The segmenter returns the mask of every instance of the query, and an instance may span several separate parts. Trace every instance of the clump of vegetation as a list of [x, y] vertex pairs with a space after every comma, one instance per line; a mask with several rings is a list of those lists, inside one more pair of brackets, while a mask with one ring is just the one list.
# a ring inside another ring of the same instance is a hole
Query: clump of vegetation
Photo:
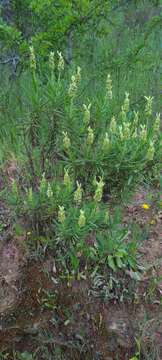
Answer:
[[[33, 47], [30, 47], [30, 72], [28, 72], [28, 92], [24, 87], [23, 74], [19, 86], [20, 95], [16, 110], [23, 117], [13, 120], [17, 130], [15, 135], [18, 151], [18, 165], [21, 170], [21, 178], [12, 182], [11, 191], [7, 197], [9, 201], [14, 207], [18, 216], [23, 215], [27, 219], [29, 230], [45, 237], [52, 247], [60, 247], [62, 254], [71, 265], [74, 270], [78, 270], [81, 256], [81, 262], [91, 261], [106, 264], [112, 269], [129, 267], [136, 271], [135, 251], [134, 244], [123, 240], [128, 240], [129, 230], [118, 225], [108, 210], [104, 196], [105, 192], [111, 192], [114, 187], [123, 188], [124, 186], [128, 189], [141, 180], [143, 175], [154, 165], [159, 165], [160, 161], [162, 141], [159, 130], [160, 126], [160, 114], [152, 115], [153, 97], [145, 97], [145, 106], [141, 113], [131, 110], [129, 93], [126, 93], [118, 113], [113, 112], [113, 85], [109, 74], [98, 101], [91, 99], [86, 105], [82, 90], [82, 70], [78, 67], [69, 80], [69, 75], [65, 70], [65, 64], [62, 54], [58, 51], [58, 61], [56, 62], [53, 51], [49, 57], [49, 63], [43, 73], [40, 73]], [[92, 244], [89, 245], [88, 237], [92, 237]], [[13, 130], [11, 126], [10, 137]]]
[[[126, 92], [118, 111], [116, 111], [115, 98], [113, 98], [113, 88], [110, 75], [109, 74], [100, 94], [96, 93], [94, 97], [87, 102], [82, 92], [82, 70], [78, 67], [69, 80], [69, 72], [64, 70], [64, 60], [61, 53], [58, 53], [58, 63], [55, 62], [54, 53], [50, 53], [49, 63], [43, 73], [40, 73], [33, 47], [30, 47], [30, 66], [31, 72], [24, 74], [18, 84], [19, 88], [19, 97], [17, 103], [15, 115], [12, 102], [9, 114], [6, 114], [6, 123], [10, 124], [8, 136], [11, 143], [13, 136], [19, 158], [25, 164], [24, 169], [27, 179], [32, 186], [37, 187], [39, 180], [44, 172], [47, 178], [62, 176], [64, 169], [71, 172], [74, 181], [80, 181], [87, 192], [91, 190], [92, 184], [95, 176], [104, 178], [107, 192], [111, 191], [113, 187], [133, 186], [133, 184], [142, 179], [144, 175], [153, 165], [159, 166], [161, 158], [160, 114], [153, 115], [153, 98], [149, 96], [144, 99], [145, 105], [142, 111], [135, 111], [131, 106], [129, 93]], [[13, 113], [13, 127], [10, 123], [10, 114]], [[24, 87], [27, 79], [28, 83], [27, 88]], [[5, 141], [4, 135], [1, 140]]]

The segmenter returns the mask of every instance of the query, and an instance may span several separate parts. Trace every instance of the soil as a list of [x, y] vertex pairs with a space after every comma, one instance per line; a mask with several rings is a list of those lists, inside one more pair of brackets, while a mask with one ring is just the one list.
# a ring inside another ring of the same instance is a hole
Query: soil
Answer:
[[[15, 359], [13, 352], [26, 352], [36, 354], [34, 359], [40, 359], [101, 360], [129, 360], [137, 351], [136, 338], [140, 342], [141, 352], [141, 359], [162, 360], [162, 229], [162, 216], [154, 201], [154, 195], [150, 202], [150, 206], [147, 210], [142, 208], [142, 204], [148, 203], [149, 194], [142, 187], [134, 196], [130, 204], [125, 205], [123, 212], [124, 222], [133, 222], [139, 225], [144, 233], [144, 239], [139, 248], [139, 262], [146, 269], [142, 271], [140, 281], [133, 282], [129, 275], [116, 275], [118, 282], [122, 281], [128, 293], [127, 297], [107, 297], [100, 296], [100, 287], [97, 293], [93, 288], [92, 281], [88, 274], [79, 280], [75, 278], [67, 279], [63, 278], [56, 267], [54, 254], [45, 253], [43, 257], [30, 259], [23, 244], [26, 240], [25, 236], [15, 237], [10, 234], [10, 215], [2, 203], [0, 206], [1, 218], [6, 225], [1, 236], [0, 247], [0, 350], [8, 353], [7, 359]], [[133, 296], [130, 290], [133, 289]]]

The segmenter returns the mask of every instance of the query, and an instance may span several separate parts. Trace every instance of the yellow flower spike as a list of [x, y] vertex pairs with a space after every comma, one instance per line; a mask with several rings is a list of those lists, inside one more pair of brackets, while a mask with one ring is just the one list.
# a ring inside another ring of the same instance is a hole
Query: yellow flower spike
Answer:
[[116, 121], [114, 116], [113, 116], [110, 123], [110, 131], [113, 133], [117, 132], [116, 131]]
[[150, 143], [147, 153], [146, 158], [148, 159], [146, 160], [152, 161], [153, 160], [155, 151], [154, 144], [151, 140]]
[[138, 111], [134, 111], [134, 117], [133, 122], [134, 120], [134, 125], [137, 126], [139, 121], [139, 112]]
[[32, 46], [29, 47], [30, 53], [30, 67], [34, 72], [36, 69], [36, 59], [34, 49], [34, 47]]
[[51, 51], [49, 55], [49, 67], [51, 71], [54, 71], [55, 65], [54, 55], [54, 51]]
[[64, 223], [65, 219], [65, 213], [64, 206], [59, 206], [58, 216], [58, 220], [62, 225]]
[[91, 102], [88, 106], [84, 104], [83, 105], [84, 113], [83, 120], [84, 124], [87, 124], [88, 125], [90, 121], [90, 114]]
[[124, 108], [124, 104], [121, 108], [121, 116], [123, 124], [125, 121], [126, 123], [127, 117], [126, 116], [126, 112]]
[[93, 130], [89, 125], [88, 130], [87, 143], [88, 145], [92, 145], [94, 140], [94, 134]]
[[152, 113], [152, 109], [153, 97], [149, 96], [149, 97], [144, 96], [146, 100], [146, 102], [145, 111], [146, 115], [150, 116]]
[[74, 98], [77, 90], [77, 84], [75, 75], [72, 75], [71, 78], [71, 82], [69, 86], [68, 93], [69, 97]]
[[142, 141], [146, 141], [147, 137], [147, 129], [145, 125], [141, 125], [140, 128], [141, 132], [140, 130], [140, 137]]
[[47, 192], [47, 196], [49, 199], [53, 197], [53, 193], [50, 183], [48, 183]]
[[77, 70], [75, 78], [76, 76], [76, 81], [78, 84], [81, 80], [81, 69], [78, 65]]
[[129, 97], [129, 93], [126, 92], [125, 94], [125, 98], [123, 106], [123, 110], [127, 113], [129, 110], [129, 102], [130, 104]]
[[75, 192], [74, 193], [74, 201], [78, 204], [80, 204], [82, 200], [82, 194], [83, 190], [82, 192], [82, 187], [80, 183], [77, 181], [77, 188]]
[[119, 135], [121, 140], [125, 139], [124, 138], [123, 127], [121, 126], [120, 125], [118, 129], [119, 131]]
[[78, 224], [80, 228], [85, 226], [86, 221], [85, 212], [82, 210], [80, 210], [80, 215], [78, 220]]
[[102, 198], [103, 192], [103, 188], [105, 184], [106, 183], [104, 183], [102, 178], [100, 178], [99, 182], [96, 181], [97, 188], [95, 192], [94, 199], [95, 202], [100, 202]]
[[105, 134], [105, 138], [104, 136], [102, 147], [103, 151], [107, 151], [109, 149], [110, 145], [110, 141], [107, 131]]
[[146, 203], [142, 204], [141, 207], [145, 210], [146, 210], [150, 209], [150, 205], [149, 205]]
[[63, 143], [65, 150], [69, 150], [71, 144], [70, 139], [68, 136], [67, 132], [63, 132], [64, 138], [63, 139]]
[[77, 72], [71, 76], [71, 82], [69, 86], [68, 93], [69, 97], [73, 99], [75, 97], [78, 87], [79, 84], [81, 79], [81, 69], [79, 66], [77, 69]]
[[64, 66], [65, 64], [64, 59], [61, 52], [57, 51], [58, 57], [59, 57], [58, 66], [58, 71], [60, 72], [64, 70]]
[[68, 170], [65, 169], [64, 172], [64, 185], [68, 187], [72, 186], [71, 185], [71, 181]]
[[129, 138], [130, 136], [130, 124], [125, 122], [124, 124], [123, 122], [123, 135], [125, 139]]
[[107, 97], [110, 99], [112, 99], [112, 82], [110, 74], [108, 74], [107, 77], [106, 83], [106, 87]]
[[158, 133], [160, 126], [160, 113], [157, 113], [156, 116], [155, 121], [153, 126], [155, 134], [156, 133]]

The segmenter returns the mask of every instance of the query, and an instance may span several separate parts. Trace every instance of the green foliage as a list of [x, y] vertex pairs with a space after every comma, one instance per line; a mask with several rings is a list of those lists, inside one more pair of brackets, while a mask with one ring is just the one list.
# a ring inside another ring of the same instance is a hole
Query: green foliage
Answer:
[[[100, 93], [96, 92], [92, 98], [88, 98], [88, 103], [83, 93], [84, 80], [80, 67], [74, 72], [64, 70], [64, 62], [62, 55], [58, 52], [58, 62], [54, 59], [53, 69], [47, 67], [41, 71], [33, 53], [34, 59], [32, 64], [31, 73], [23, 73], [18, 84], [18, 96], [16, 102], [16, 109], [13, 108], [13, 101], [12, 99], [5, 119], [6, 123], [5, 132], [9, 124], [8, 142], [12, 149], [13, 136], [18, 147], [24, 156], [26, 175], [32, 185], [37, 187], [37, 177], [40, 178], [44, 172], [49, 176], [65, 167], [69, 169], [73, 175], [75, 181], [80, 180], [83, 187], [91, 188], [94, 176], [103, 176], [108, 192], [114, 187], [130, 186], [141, 178], [152, 165], [158, 165], [161, 160], [161, 136], [159, 132], [160, 124], [160, 114], [153, 115], [152, 103], [153, 99], [149, 96], [143, 99], [144, 105], [141, 111], [134, 111], [130, 105], [129, 93], [125, 93], [117, 111], [116, 102], [111, 83], [107, 80]], [[1, 132], [2, 144], [5, 140], [2, 128]], [[36, 66], [39, 71], [34, 71]]]
[[48, 243], [50, 247], [60, 249], [69, 270], [79, 271], [81, 263], [85, 262], [90, 264], [94, 262], [102, 266], [109, 266], [114, 272], [118, 269], [132, 269], [133, 272], [137, 270], [136, 255], [136, 249], [137, 245], [133, 238], [128, 242], [131, 233], [130, 229], [121, 226], [121, 220], [118, 210], [114, 215], [110, 215], [106, 205], [101, 203], [102, 193], [100, 198], [96, 198], [96, 191], [87, 197], [83, 191], [79, 183], [76, 189], [68, 174], [65, 170], [64, 179], [57, 181], [56, 179], [51, 183], [47, 181], [44, 174], [41, 180], [37, 191], [33, 191], [31, 187], [24, 192], [13, 182], [12, 187], [12, 191], [9, 196], [10, 203], [16, 206], [18, 216], [23, 215], [28, 219], [28, 225], [33, 231], [27, 232], [30, 242], [34, 236], [33, 230], [38, 232], [36, 237], [39, 241], [39, 235], [43, 234], [49, 238]]
[[12, 27], [4, 23], [1, 23], [0, 26], [0, 40], [4, 40], [3, 41], [8, 47], [12, 45], [14, 43], [12, 42], [19, 44], [21, 37], [21, 33]]
[[102, 83], [104, 77], [106, 77], [107, 72], [111, 72], [116, 90], [115, 97], [121, 101], [124, 91], [130, 91], [133, 87], [133, 102], [137, 103], [141, 101], [141, 96], [147, 93], [154, 94], [158, 106], [157, 111], [159, 111], [160, 99], [160, 72], [161, 46], [161, 4], [152, 0], [148, 2], [148, 0], [130, 1], [101, 1], [95, 0], [73, 1], [59, 0], [55, 3], [49, 1], [39, 0], [13, 0], [11, 5], [10, 14], [10, 25], [8, 24], [11, 28], [9, 41], [5, 38], [3, 42], [8, 49], [12, 43], [13, 49], [17, 44], [12, 37], [16, 29], [21, 35], [21, 41], [16, 49], [24, 58], [25, 64], [27, 57], [27, 42], [33, 43], [37, 53], [41, 58], [46, 59], [48, 51], [53, 50], [61, 49], [68, 64], [72, 61], [79, 64], [85, 68], [86, 75], [89, 74], [89, 65], [91, 68], [91, 73], [88, 80], [91, 84], [92, 94], [97, 86]]
[[[83, 92], [84, 81], [80, 67], [67, 71], [62, 54], [58, 51], [56, 60], [54, 53], [50, 53], [48, 65], [42, 68], [36, 58], [33, 47], [30, 47], [30, 70], [23, 73], [18, 83], [18, 97], [15, 111], [12, 100], [5, 120], [9, 125], [8, 139], [11, 139], [8, 146], [13, 151], [12, 138], [14, 133], [14, 143], [17, 147], [16, 154], [22, 177], [19, 181], [13, 181], [12, 190], [7, 197], [10, 203], [16, 211], [18, 216], [23, 215], [28, 221], [28, 227], [38, 235], [48, 236], [49, 245], [60, 249], [68, 265], [77, 271], [80, 265], [80, 260], [76, 254], [81, 254], [85, 261], [107, 264], [112, 270], [128, 268], [132, 270], [132, 275], [138, 279], [136, 259], [136, 246], [134, 242], [127, 242], [129, 231], [116, 223], [116, 219], [108, 215], [106, 207], [103, 202], [105, 194], [115, 189], [131, 188], [143, 178], [153, 166], [161, 164], [161, 153], [162, 139], [159, 131], [160, 125], [160, 114], [153, 115], [153, 98], [149, 96], [144, 98], [144, 105], [140, 111], [131, 109], [129, 94], [126, 92], [117, 112], [113, 83], [109, 74], [101, 91], [87, 100]], [[93, 237], [92, 247], [88, 243], [88, 237]], [[7, 142], [2, 131], [1, 135], [2, 143]], [[13, 128], [10, 121], [11, 112], [12, 116]]]

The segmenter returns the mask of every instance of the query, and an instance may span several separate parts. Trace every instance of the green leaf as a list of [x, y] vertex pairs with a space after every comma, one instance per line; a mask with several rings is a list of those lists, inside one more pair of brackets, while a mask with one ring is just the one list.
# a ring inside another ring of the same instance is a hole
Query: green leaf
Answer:
[[114, 271], [116, 271], [116, 267], [113, 256], [109, 255], [107, 259], [108, 264], [110, 268]]
[[115, 259], [116, 261], [117, 267], [122, 268], [123, 268], [124, 265], [120, 257], [117, 256]]

